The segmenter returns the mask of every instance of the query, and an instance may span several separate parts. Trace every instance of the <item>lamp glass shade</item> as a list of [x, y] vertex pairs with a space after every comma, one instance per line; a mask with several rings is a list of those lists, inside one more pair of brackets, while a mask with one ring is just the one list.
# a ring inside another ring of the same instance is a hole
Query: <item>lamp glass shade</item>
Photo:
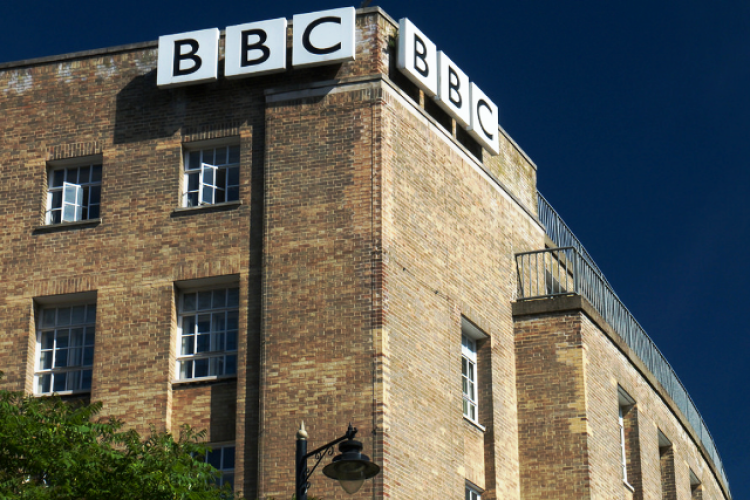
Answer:
[[360, 489], [364, 482], [363, 477], [362, 479], [352, 480], [340, 480], [339, 482], [342, 488], [349, 494], [354, 494]]

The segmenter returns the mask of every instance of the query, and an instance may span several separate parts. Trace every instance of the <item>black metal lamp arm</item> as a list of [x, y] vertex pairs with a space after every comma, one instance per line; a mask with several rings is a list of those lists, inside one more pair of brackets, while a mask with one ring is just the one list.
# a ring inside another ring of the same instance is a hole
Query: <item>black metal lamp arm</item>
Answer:
[[[353, 439], [358, 431], [350, 423], [348, 429], [344, 436], [338, 438], [308, 453], [306, 452], [307, 446], [306, 436], [302, 439], [298, 433], [296, 456], [296, 500], [307, 500], [307, 490], [310, 485], [308, 480], [314, 471], [326, 455], [333, 455], [335, 445], [347, 439]], [[317, 460], [311, 470], [307, 466], [307, 461], [311, 456]]]

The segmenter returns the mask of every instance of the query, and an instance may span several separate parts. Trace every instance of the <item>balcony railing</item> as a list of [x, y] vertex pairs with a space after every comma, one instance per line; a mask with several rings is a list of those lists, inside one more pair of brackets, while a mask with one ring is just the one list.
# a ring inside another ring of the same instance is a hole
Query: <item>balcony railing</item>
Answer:
[[[516, 254], [519, 300], [529, 300], [547, 298], [563, 295], [577, 294], [585, 298], [641, 360], [664, 388], [688, 421], [708, 453], [727, 488], [730, 488], [724, 468], [713, 439], [696, 406], [671, 366], [638, 322], [616, 295], [598, 267], [562, 220], [540, 194], [540, 220], [544, 210], [547, 221], [544, 225], [549, 228], [548, 222], [559, 232], [554, 236], [562, 235], [569, 241], [577, 244], [537, 251]], [[548, 235], [557, 245], [560, 240], [556, 240], [548, 230]]]

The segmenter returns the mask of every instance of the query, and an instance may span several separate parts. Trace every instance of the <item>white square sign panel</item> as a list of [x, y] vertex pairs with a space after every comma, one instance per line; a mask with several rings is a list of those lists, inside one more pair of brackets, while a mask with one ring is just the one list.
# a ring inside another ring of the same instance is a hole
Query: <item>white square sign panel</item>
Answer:
[[208, 82], [217, 80], [218, 62], [219, 28], [208, 29], [173, 35], [167, 35], [159, 37], [157, 71], [157, 86], [162, 87], [175, 87], [183, 85]]
[[438, 67], [436, 46], [410, 21], [406, 18], [402, 18], [399, 23], [399, 40], [397, 66], [400, 71], [423, 90], [430, 98], [438, 94]]
[[298, 15], [293, 15], [293, 36], [292, 63], [294, 67], [309, 67], [340, 62], [353, 61], [355, 57], [355, 9], [351, 7], [343, 8]]
[[469, 125], [471, 117], [470, 88], [469, 77], [462, 71], [446, 56], [444, 52], [438, 51], [438, 93], [435, 99], [438, 105], [455, 118], [460, 125], [465, 128]]
[[226, 27], [225, 33], [225, 76], [230, 79], [248, 76], [255, 76], [286, 71], [286, 42], [287, 20], [283, 18]]
[[479, 88], [476, 84], [471, 83], [470, 91], [471, 97], [471, 121], [470, 126], [466, 129], [468, 133], [493, 155], [499, 154], [499, 135], [498, 125], [499, 121], [498, 108]]

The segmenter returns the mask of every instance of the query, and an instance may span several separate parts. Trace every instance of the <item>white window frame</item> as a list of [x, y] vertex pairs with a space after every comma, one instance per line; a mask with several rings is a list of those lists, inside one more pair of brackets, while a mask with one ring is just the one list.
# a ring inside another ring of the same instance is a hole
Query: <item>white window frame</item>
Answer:
[[622, 477], [623, 481], [628, 487], [632, 489], [632, 487], [628, 481], [627, 464], [627, 456], [628, 452], [625, 435], [625, 423], [624, 425], [625, 414], [633, 409], [631, 408], [635, 405], [635, 401], [625, 390], [618, 386], [618, 419], [620, 443], [620, 450]]
[[468, 484], [466, 484], [465, 487], [465, 500], [481, 500], [481, 493], [479, 490]]
[[[95, 301], [86, 303], [52, 304], [41, 307], [37, 316], [36, 348], [34, 382], [34, 394], [39, 395], [86, 393], [91, 392], [95, 343], [96, 307]], [[74, 337], [77, 341], [71, 342]]]
[[50, 225], [66, 222], [73, 222], [100, 218], [102, 174], [102, 164], [100, 159], [98, 162], [65, 161], [61, 163], [50, 165], [48, 172], [48, 179], [45, 224]]
[[[239, 300], [240, 294], [239, 285], [235, 282], [215, 286], [180, 290], [177, 298], [178, 326], [175, 372], [178, 381], [184, 381], [231, 377], [237, 377], [238, 342], [241, 330], [239, 320]], [[211, 300], [210, 307], [206, 301]], [[219, 297], [223, 294], [223, 302]]]
[[234, 443], [218, 444], [209, 445], [211, 451], [206, 453], [204, 459], [205, 463], [208, 463], [221, 472], [221, 476], [217, 478], [217, 485], [221, 487], [225, 484], [229, 484], [230, 488], [234, 491], [234, 477], [236, 454], [235, 442]]
[[478, 423], [478, 387], [477, 364], [477, 350], [476, 341], [462, 333], [462, 382], [463, 404], [463, 416], [473, 422]]
[[228, 143], [212, 144], [186, 149], [184, 156], [184, 169], [182, 207], [204, 206], [239, 201], [240, 169], [240, 145], [236, 140]]

